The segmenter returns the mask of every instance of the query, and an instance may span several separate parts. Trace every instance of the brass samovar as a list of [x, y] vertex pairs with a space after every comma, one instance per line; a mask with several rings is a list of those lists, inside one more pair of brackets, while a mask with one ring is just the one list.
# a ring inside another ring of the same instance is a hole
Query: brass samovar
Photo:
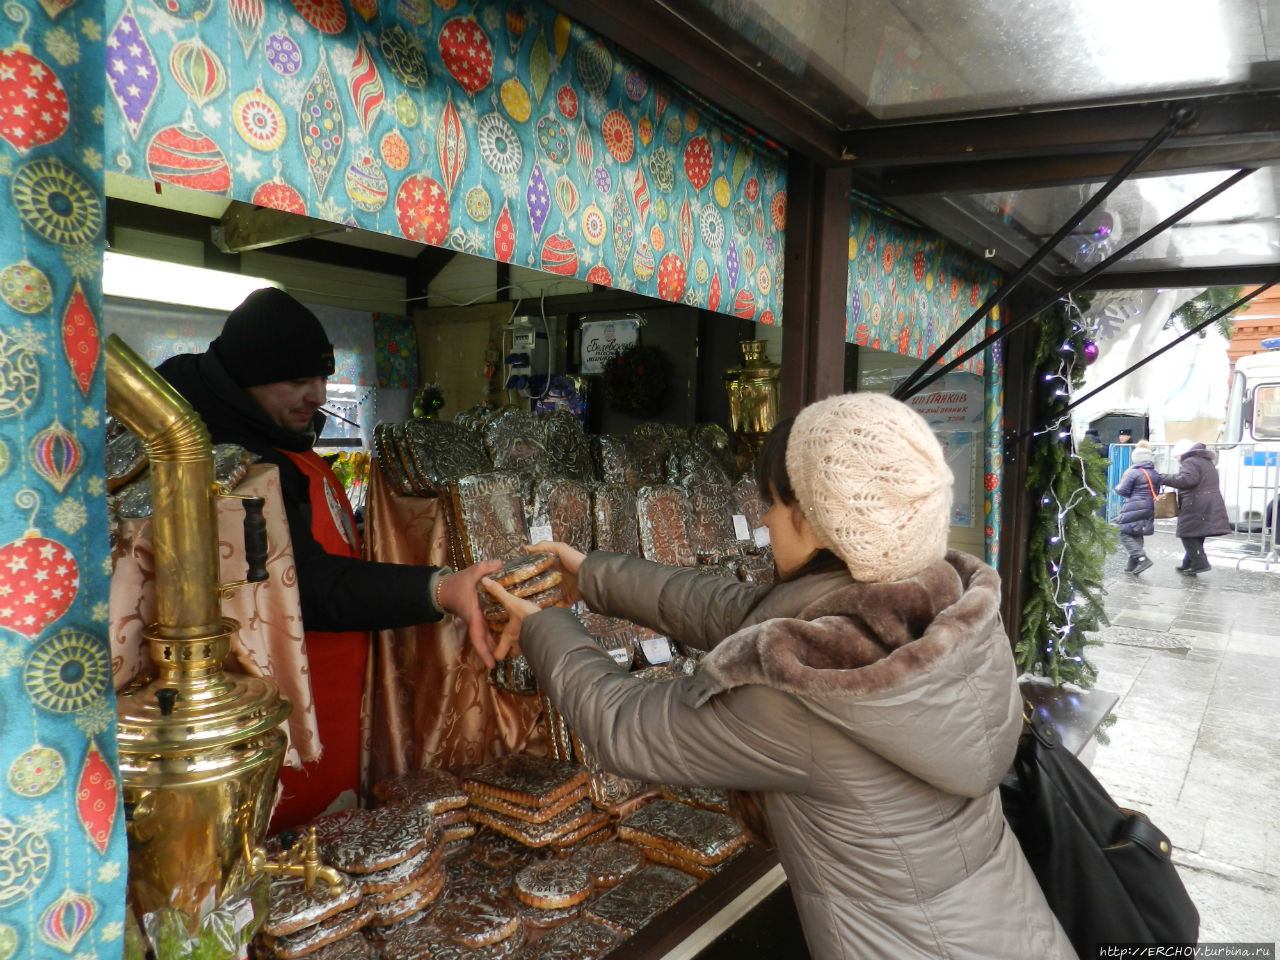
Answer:
[[778, 422], [780, 406], [780, 365], [770, 360], [766, 355], [767, 342], [760, 340], [745, 340], [738, 343], [743, 357], [742, 364], [725, 372], [723, 378], [730, 405], [731, 431], [747, 445], [753, 455], [757, 454], [767, 435]]
[[[144, 630], [155, 674], [132, 683], [118, 694], [119, 761], [126, 813], [129, 854], [129, 897], [138, 917], [172, 906], [195, 921], [248, 881], [247, 848], [256, 846], [266, 834], [286, 745], [282, 726], [292, 708], [269, 679], [226, 673], [223, 668], [238, 622], [221, 616], [220, 600], [227, 585], [220, 584], [214, 459], [208, 430], [188, 402], [116, 335], [107, 340], [107, 409], [142, 439], [150, 460], [157, 621]], [[260, 502], [247, 515], [246, 528], [261, 526]], [[245, 545], [249, 557], [266, 551]], [[266, 577], [262, 571], [249, 574], [249, 581]]]

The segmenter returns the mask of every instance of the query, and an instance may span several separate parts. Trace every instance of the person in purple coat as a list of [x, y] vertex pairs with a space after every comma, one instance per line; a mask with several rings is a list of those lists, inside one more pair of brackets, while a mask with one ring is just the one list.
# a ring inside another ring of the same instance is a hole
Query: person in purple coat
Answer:
[[1114, 489], [1116, 493], [1126, 498], [1118, 516], [1121, 543], [1130, 555], [1125, 570], [1138, 575], [1154, 564], [1145, 554], [1144, 537], [1154, 534], [1154, 507], [1156, 490], [1161, 481], [1161, 475], [1155, 470], [1152, 449], [1146, 441], [1140, 441], [1134, 448], [1130, 465]]
[[1178, 490], [1178, 509], [1176, 533], [1184, 545], [1184, 557], [1177, 569], [1180, 573], [1194, 575], [1211, 569], [1204, 551], [1204, 541], [1207, 537], [1227, 535], [1232, 531], [1216, 468], [1216, 454], [1204, 445], [1184, 438], [1175, 444], [1171, 453], [1181, 462], [1177, 474], [1161, 475], [1162, 484]]

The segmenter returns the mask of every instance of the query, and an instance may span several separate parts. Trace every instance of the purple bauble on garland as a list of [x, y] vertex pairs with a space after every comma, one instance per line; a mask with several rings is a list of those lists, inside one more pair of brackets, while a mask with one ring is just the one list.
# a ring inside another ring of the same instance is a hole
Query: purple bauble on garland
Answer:
[[1090, 340], [1086, 340], [1083, 347], [1083, 353], [1086, 365], [1091, 365], [1098, 357], [1099, 350], [1096, 342]]

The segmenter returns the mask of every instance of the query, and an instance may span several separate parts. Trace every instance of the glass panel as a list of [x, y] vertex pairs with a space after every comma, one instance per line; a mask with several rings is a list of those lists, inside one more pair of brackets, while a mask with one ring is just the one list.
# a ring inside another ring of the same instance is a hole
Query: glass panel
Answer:
[[[1274, 77], [1280, 41], [1280, 18], [1267, 15], [1267, 0], [1074, 0], [1069, 4], [1032, 0], [698, 0], [697, 6], [665, 0], [667, 7], [712, 36], [732, 35], [724, 44], [751, 67], [777, 79], [780, 70], [812, 84], [785, 87], [833, 123], [841, 123], [841, 98], [850, 98], [879, 120], [1089, 100], [1112, 100], [1264, 82], [1267, 74]], [[818, 84], [839, 96], [815, 97]]]
[[1254, 394], [1253, 411], [1253, 434], [1256, 439], [1280, 439], [1280, 386], [1265, 386], [1257, 389]]
[[[1128, 255], [1123, 268], [1147, 270], [1275, 263], [1280, 249], [1280, 173], [1275, 166], [1260, 169]], [[1231, 175], [1232, 171], [1213, 172], [1135, 179], [1122, 184], [1057, 249], [1057, 264], [1047, 260], [1051, 269], [1066, 274], [1090, 268]], [[1032, 252], [1100, 188], [1100, 183], [951, 197], [946, 200], [1003, 234], [1017, 238], [1019, 247]]]

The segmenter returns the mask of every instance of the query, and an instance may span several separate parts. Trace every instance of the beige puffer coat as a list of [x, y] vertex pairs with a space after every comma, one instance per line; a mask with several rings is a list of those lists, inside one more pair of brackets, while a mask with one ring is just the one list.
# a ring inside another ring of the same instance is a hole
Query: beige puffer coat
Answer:
[[631, 619], [692, 645], [713, 647], [694, 676], [671, 683], [653, 684], [632, 678], [588, 637], [570, 611], [552, 608], [525, 619], [520, 642], [540, 682], [577, 734], [610, 770], [655, 782], [710, 785], [754, 792], [763, 801], [813, 958], [947, 958], [951, 960], [1072, 960], [1075, 956], [1002, 816], [997, 786], [1011, 763], [1020, 729], [1020, 702], [1010, 648], [998, 618], [1000, 587], [996, 571], [970, 556], [954, 553], [910, 580], [884, 584], [855, 583], [842, 571], [806, 576], [771, 589], [602, 553], [590, 554], [578, 575], [583, 597], [593, 609]]

